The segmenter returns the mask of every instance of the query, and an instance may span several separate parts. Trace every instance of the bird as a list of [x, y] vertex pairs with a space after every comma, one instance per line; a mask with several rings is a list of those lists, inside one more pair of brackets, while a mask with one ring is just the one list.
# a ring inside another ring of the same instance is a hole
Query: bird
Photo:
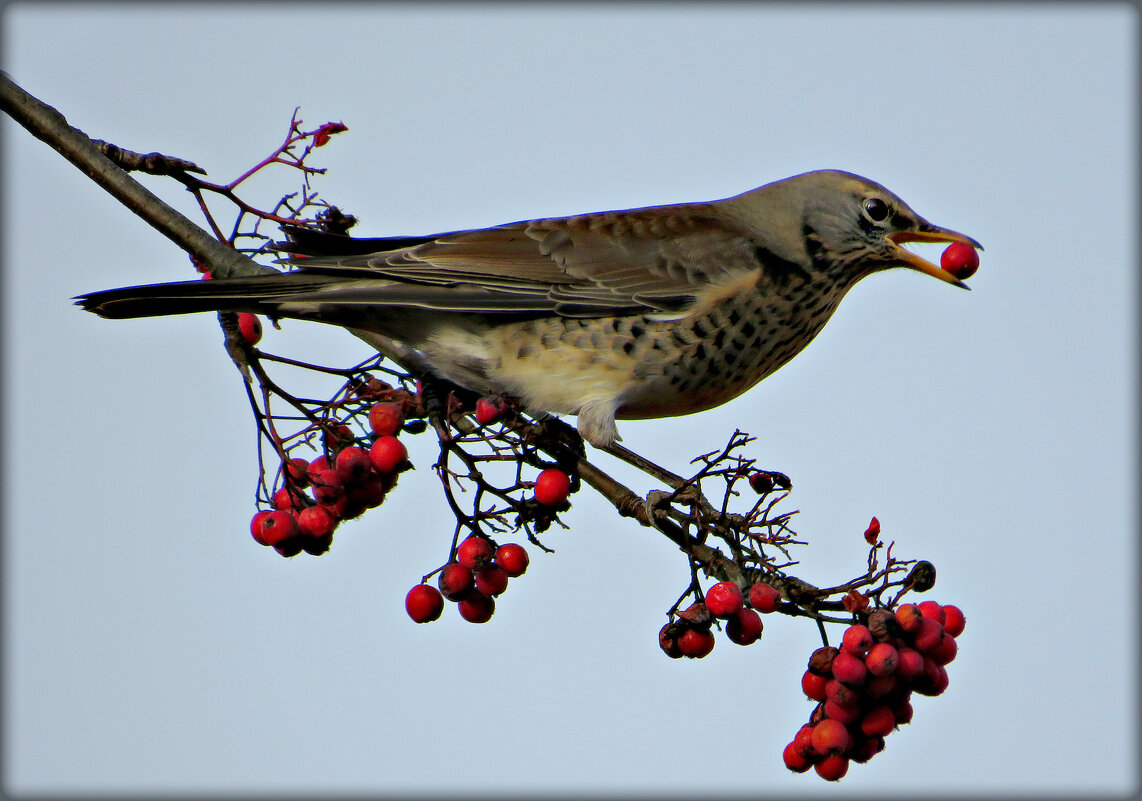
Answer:
[[890, 268], [907, 267], [966, 290], [961, 279], [902, 246], [909, 242], [961, 243], [983, 250], [975, 238], [928, 222], [882, 184], [842, 170], [816, 170], [767, 184], [726, 199], [528, 220], [490, 227], [421, 236], [358, 238], [300, 228], [286, 229], [286, 270], [265, 276], [172, 282], [99, 291], [74, 298], [78, 306], [106, 318], [120, 319], [211, 311], [248, 312], [348, 327], [384, 352], [387, 343], [414, 353], [436, 376], [477, 393], [515, 397], [530, 413], [576, 415], [578, 432], [591, 444], [603, 449], [621, 440], [616, 420], [674, 417], [718, 407], [750, 389], [802, 351], [822, 329], [848, 291], [864, 277]]

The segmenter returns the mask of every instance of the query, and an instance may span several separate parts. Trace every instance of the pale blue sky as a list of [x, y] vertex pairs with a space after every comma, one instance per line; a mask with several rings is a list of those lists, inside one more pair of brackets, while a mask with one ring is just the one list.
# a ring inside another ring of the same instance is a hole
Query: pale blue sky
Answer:
[[[405, 590], [443, 557], [452, 523], [436, 499], [427, 438], [410, 443], [420, 467], [380, 509], [341, 529], [327, 557], [281, 560], [248, 537], [255, 473], [254, 434], [240, 380], [223, 352], [213, 316], [109, 323], [76, 310], [68, 299], [98, 288], [190, 277], [185, 257], [28, 134], [3, 119], [5, 388], [4, 789], [10, 792], [497, 792], [610, 790], [642, 793], [871, 794], [1127, 791], [1135, 786], [1135, 527], [1136, 13], [1126, 4], [472, 6], [21, 4], [5, 7], [3, 70], [91, 135], [134, 149], [183, 155], [225, 179], [250, 166], [280, 139], [295, 105], [308, 124], [343, 119], [351, 131], [320, 152], [322, 194], [361, 218], [361, 234], [421, 233], [578, 212], [722, 197], [808, 169], [837, 166], [883, 182], [930, 220], [974, 235], [988, 248], [970, 294], [900, 270], [858, 285], [811, 348], [746, 396], [703, 416], [623, 425], [626, 444], [677, 470], [741, 426], [759, 437], [752, 454], [793, 477], [805, 579], [827, 585], [854, 575], [866, 552], [859, 533], [875, 513], [900, 554], [931, 559], [940, 571], [934, 599], [961, 606], [969, 619], [944, 697], [917, 700], [915, 720], [837, 788], [783, 769], [779, 753], [810, 711], [797, 683], [817, 634], [805, 621], [769, 618], [762, 642], [743, 650], [722, 639], [707, 660], [676, 663], [659, 654], [654, 636], [687, 577], [684, 561], [668, 542], [582, 494], [545, 556], [508, 589], [489, 625], [468, 625], [451, 609], [433, 626], [413, 626], [402, 610]], [[266, 337], [270, 349], [345, 365], [364, 355], [362, 343], [336, 330], [292, 323]], [[143, 179], [190, 213], [189, 197], [170, 182]]]

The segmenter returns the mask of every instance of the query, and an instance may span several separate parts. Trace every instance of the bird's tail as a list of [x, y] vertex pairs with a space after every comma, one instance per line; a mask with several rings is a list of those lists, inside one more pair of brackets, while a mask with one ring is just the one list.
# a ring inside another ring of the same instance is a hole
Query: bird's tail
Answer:
[[286, 273], [258, 277], [199, 280], [134, 286], [94, 292], [76, 297], [75, 302], [84, 309], [109, 319], [123, 319], [217, 311], [250, 312], [272, 315], [283, 301], [326, 288], [338, 279], [331, 276], [294, 273]]

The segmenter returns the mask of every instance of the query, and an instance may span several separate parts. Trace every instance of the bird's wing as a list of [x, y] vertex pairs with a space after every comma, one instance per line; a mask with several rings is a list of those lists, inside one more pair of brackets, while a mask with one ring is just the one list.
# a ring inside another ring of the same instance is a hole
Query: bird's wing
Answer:
[[670, 313], [686, 308], [707, 289], [761, 268], [756, 243], [705, 203], [512, 223], [487, 229], [453, 232], [425, 238], [392, 240], [398, 247], [373, 253], [288, 259], [303, 272], [336, 274], [352, 281], [328, 289], [326, 300], [355, 303], [385, 302], [394, 281], [405, 285], [400, 292], [414, 293], [417, 286], [427, 296], [452, 295], [451, 301], [471, 302], [470, 311], [527, 311], [586, 317], [622, 313]]

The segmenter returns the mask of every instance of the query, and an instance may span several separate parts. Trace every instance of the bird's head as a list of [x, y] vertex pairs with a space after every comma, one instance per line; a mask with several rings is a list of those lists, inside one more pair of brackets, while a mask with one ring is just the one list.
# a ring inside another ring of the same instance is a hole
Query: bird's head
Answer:
[[934, 225], [916, 213], [900, 198], [880, 184], [851, 173], [835, 170], [820, 170], [799, 175], [761, 187], [732, 199], [736, 211], [776, 254], [786, 259], [832, 273], [840, 280], [854, 281], [871, 273], [894, 267], [914, 269], [965, 289], [967, 285], [949, 272], [902, 246], [905, 242], [965, 243], [982, 251], [982, 246], [975, 240], [961, 233]]

